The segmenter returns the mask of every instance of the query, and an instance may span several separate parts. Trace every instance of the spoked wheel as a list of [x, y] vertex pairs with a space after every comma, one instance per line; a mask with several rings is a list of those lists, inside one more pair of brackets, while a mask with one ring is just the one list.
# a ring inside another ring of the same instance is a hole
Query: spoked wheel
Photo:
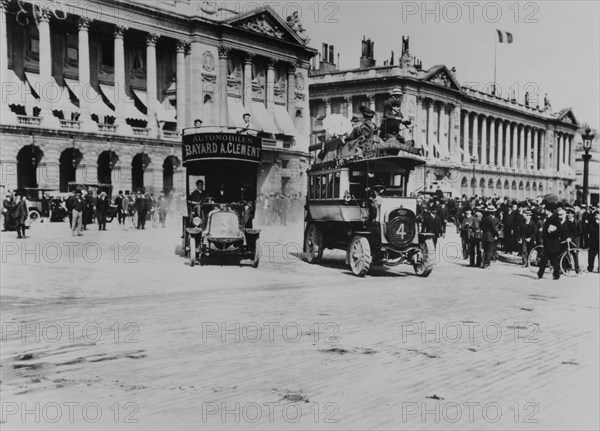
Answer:
[[[542, 245], [538, 245], [531, 250], [528, 256], [528, 266], [532, 272], [537, 273], [539, 269], [542, 258], [544, 254], [544, 250]], [[546, 272], [551, 272], [552, 267], [548, 264], [546, 267]]]
[[421, 253], [422, 257], [420, 263], [413, 265], [414, 270], [417, 275], [421, 277], [426, 277], [430, 275], [433, 269], [434, 259], [435, 253], [435, 249], [432, 238], [426, 240], [420, 244]]
[[312, 264], [317, 263], [322, 259], [323, 251], [323, 235], [320, 228], [314, 224], [310, 223], [307, 228], [305, 236], [305, 252], [307, 261]]
[[29, 216], [31, 223], [35, 223], [39, 221], [40, 219], [40, 215], [38, 211], [32, 210], [31, 212], [30, 210]]
[[560, 267], [561, 273], [566, 276], [573, 277], [579, 274], [576, 267], [576, 257], [577, 259], [578, 263], [580, 259], [579, 252], [577, 249], [571, 249], [571, 252], [564, 252], [560, 259]]
[[261, 252], [257, 244], [255, 247], [254, 258], [252, 263], [252, 267], [256, 269], [259, 265]]
[[372, 256], [369, 241], [364, 237], [360, 236], [356, 236], [352, 239], [348, 253], [348, 259], [352, 270], [355, 275], [362, 277], [368, 273], [372, 262]]
[[189, 248], [190, 246], [189, 255], [189, 262], [192, 267], [196, 264], [196, 242], [194, 237], [190, 235], [189, 242]]

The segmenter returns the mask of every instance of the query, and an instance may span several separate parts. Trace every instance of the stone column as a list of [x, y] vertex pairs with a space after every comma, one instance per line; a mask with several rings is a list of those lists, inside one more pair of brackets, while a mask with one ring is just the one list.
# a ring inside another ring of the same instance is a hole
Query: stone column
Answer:
[[290, 65], [287, 72], [287, 105], [288, 113], [292, 119], [295, 118], [296, 110], [296, 97], [295, 92], [296, 88], [295, 77], [296, 69], [294, 65]]
[[434, 106], [434, 101], [429, 99], [428, 104], [428, 118], [427, 135], [427, 139], [429, 151], [428, 156], [430, 157], [434, 157], [436, 152], [434, 142], [436, 137], [435, 134], [435, 126], [434, 117], [435, 113]]
[[325, 116], [328, 117], [331, 115], [331, 100], [328, 98], [326, 98], [324, 99], [325, 103], [325, 108], [326, 106], [325, 112]]
[[532, 128], [532, 139], [533, 153], [533, 157], [532, 164], [533, 170], [537, 171], [539, 168], [539, 151], [538, 146], [539, 132], [537, 128]]
[[475, 113], [473, 117], [472, 130], [472, 149], [471, 156], [475, 158], [479, 164], [480, 160], [480, 156], [478, 152], [478, 133], [479, 123], [478, 114]]
[[558, 170], [559, 172], [561, 168], [562, 154], [562, 149], [561, 134], [559, 133], [555, 133], [555, 165], [558, 173]]
[[266, 77], [266, 106], [268, 111], [272, 113], [274, 112], [274, 83], [275, 85], [274, 76], [274, 71], [275, 63], [272, 59], [267, 62]]
[[160, 35], [151, 33], [146, 36], [146, 64], [147, 106], [148, 127], [150, 130], [148, 135], [152, 138], [160, 137], [160, 132], [157, 117], [157, 75], [156, 52], [156, 44]]
[[48, 9], [43, 8], [39, 11], [38, 18], [39, 46], [39, 60], [40, 88], [35, 90], [39, 92], [41, 109], [40, 116], [42, 119], [42, 126], [52, 128], [60, 128], [60, 121], [52, 114], [52, 101], [59, 94], [51, 90], [57, 87], [53, 81], [52, 72], [51, 38], [49, 22], [50, 20], [50, 13]]
[[[244, 106], [246, 110], [250, 110], [248, 104], [252, 102], [252, 66], [254, 55], [248, 53], [244, 59], [243, 82], [243, 88], [242, 97]], [[289, 101], [289, 95], [288, 98]]]
[[218, 104], [219, 110], [219, 124], [223, 126], [228, 126], [227, 93], [227, 61], [230, 48], [223, 46], [219, 46], [218, 50], [219, 62], [219, 90], [217, 96], [219, 97], [214, 102]]
[[369, 110], [370, 108], [373, 112], [374, 111], [376, 110], [375, 101], [375, 95], [373, 94], [369, 94], [368, 96], [367, 94], [369, 105]]
[[439, 143], [441, 151], [440, 157], [444, 157], [449, 156], [449, 118], [447, 112], [447, 104], [440, 104], [440, 108], [438, 120], [438, 129]]
[[564, 135], [563, 133], [562, 138], [563, 151], [562, 154], [563, 154], [562, 161], [563, 159], [562, 163], [566, 165], [567, 164], [568, 156], [567, 152], [568, 148], [568, 143], [567, 145], [568, 137], [565, 133]]
[[532, 168], [532, 160], [531, 153], [532, 149], [531, 144], [531, 127], [528, 126], [526, 131], [525, 134], [525, 165], [527, 170], [531, 170]]
[[519, 163], [518, 152], [519, 143], [518, 134], [518, 124], [514, 123], [512, 123], [513, 129], [513, 137], [511, 145], [512, 156], [510, 162], [510, 167], [515, 168], [517, 168]]
[[520, 128], [519, 137], [519, 163], [518, 167], [523, 170], [526, 166], [525, 141], [525, 126], [521, 124]]
[[346, 106], [346, 117], [351, 118], [352, 118], [353, 114], [353, 100], [352, 96], [348, 96], [344, 98], [344, 99]]
[[183, 41], [177, 41], [176, 46], [176, 98], [177, 104], [176, 108], [177, 112], [177, 128], [181, 131], [186, 127], [185, 102], [186, 95], [185, 74], [185, 59], [186, 43]]
[[464, 110], [463, 127], [463, 146], [462, 163], [470, 163], [469, 139], [469, 112]]
[[[9, 0], [0, 0], [0, 84], [2, 87], [2, 93], [6, 90], [3, 83], [7, 83], [6, 74], [8, 66], [8, 55], [9, 49], [8, 44], [6, 20], [7, 20], [6, 9]], [[14, 114], [6, 103], [0, 103], [0, 121], [4, 124], [17, 124], [17, 119], [16, 114]], [[7, 187], [13, 188], [10, 184]]]
[[[89, 27], [91, 20], [81, 16], [78, 21], [78, 26], [79, 30], [78, 37], [78, 62], [79, 84], [81, 97], [79, 101], [81, 129], [85, 131], [97, 131], [97, 124], [91, 120], [90, 104], [91, 94], [89, 90], [91, 86], [90, 79], [90, 62], [89, 39]], [[100, 99], [97, 103], [103, 103]]]
[[497, 163], [495, 154], [496, 148], [496, 118], [490, 118], [490, 122], [489, 143], [489, 148], [490, 148], [488, 164], [491, 166], [495, 166]]
[[504, 167], [504, 158], [503, 154], [504, 148], [504, 121], [502, 120], [501, 119], [498, 125], [497, 141], [498, 151], [498, 156], [496, 162], [497, 166], [502, 167]]
[[461, 158], [459, 149], [460, 143], [459, 144], [460, 134], [460, 112], [455, 105], [451, 104], [446, 105], [448, 109], [449, 127], [449, 154], [452, 161], [456, 162], [460, 162]]
[[488, 120], [487, 116], [483, 116], [482, 118], [481, 129], [481, 148], [480, 163], [484, 165], [488, 165], [487, 148], [487, 126]]
[[118, 127], [118, 134], [133, 134], [130, 126], [126, 123], [125, 114], [126, 83], [125, 74], [124, 41], [124, 35], [127, 28], [123, 26], [116, 26], [114, 33], [114, 91], [115, 113], [116, 118], [115, 123]]

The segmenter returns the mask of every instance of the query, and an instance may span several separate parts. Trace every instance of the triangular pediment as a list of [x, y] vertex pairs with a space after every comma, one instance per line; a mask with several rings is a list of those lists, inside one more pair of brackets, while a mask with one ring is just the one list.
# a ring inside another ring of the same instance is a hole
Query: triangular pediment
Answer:
[[579, 125], [579, 124], [571, 108], [566, 108], [562, 110], [561, 110], [557, 118], [560, 121], [566, 123], [575, 125]]
[[298, 44], [305, 45], [310, 41], [299, 20], [294, 16], [287, 17], [287, 21], [274, 12], [270, 7], [266, 6], [248, 13], [230, 19], [224, 22], [235, 28], [239, 28], [267, 36]]
[[447, 69], [445, 65], [439, 65], [433, 67], [427, 72], [423, 78], [423, 80], [428, 82], [455, 90], [460, 90], [460, 85], [454, 76], [454, 74]]

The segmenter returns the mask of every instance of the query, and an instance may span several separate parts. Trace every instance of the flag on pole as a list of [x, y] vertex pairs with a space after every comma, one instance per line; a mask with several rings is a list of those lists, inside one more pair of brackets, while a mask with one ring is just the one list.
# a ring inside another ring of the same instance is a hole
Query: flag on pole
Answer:
[[512, 33], [507, 32], [503, 31], [497, 29], [498, 39], [499, 43], [505, 43], [509, 44], [513, 42], [513, 38]]

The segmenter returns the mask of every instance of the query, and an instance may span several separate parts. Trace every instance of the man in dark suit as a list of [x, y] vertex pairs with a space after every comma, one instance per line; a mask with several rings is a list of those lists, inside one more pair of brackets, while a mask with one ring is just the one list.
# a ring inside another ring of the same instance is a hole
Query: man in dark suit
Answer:
[[489, 268], [495, 246], [495, 242], [498, 237], [498, 232], [493, 218], [493, 214], [496, 210], [494, 207], [490, 206], [485, 209], [483, 217], [480, 223], [480, 228], [482, 232], [483, 263], [482, 268]]
[[190, 195], [188, 200], [194, 202], [200, 202], [208, 196], [204, 189], [204, 181], [202, 180], [197, 180], [196, 183], [196, 190], [193, 191]]
[[549, 260], [553, 268], [553, 277], [556, 281], [560, 278], [560, 270], [559, 259], [560, 255], [563, 250], [563, 246], [562, 242], [567, 238], [565, 229], [566, 217], [566, 212], [564, 208], [560, 207], [555, 214], [548, 218], [544, 225], [543, 232], [544, 254], [540, 262], [540, 266], [538, 272], [538, 279], [542, 278]]
[[588, 221], [588, 230], [589, 234], [588, 241], [589, 248], [588, 253], [588, 266], [587, 268], [588, 272], [592, 272], [594, 268], [594, 264], [599, 252], [599, 232], [600, 214], [597, 209], [596, 212], [591, 214]]
[[105, 196], [107, 196], [106, 192], [101, 192], [96, 202], [96, 217], [98, 224], [100, 230], [106, 230], [106, 221], [109, 203]]
[[231, 202], [231, 199], [229, 195], [225, 190], [225, 184], [221, 184], [219, 189], [216, 193], [214, 197], [215, 202], [218, 203], [226, 203]]
[[145, 224], [149, 207], [148, 199], [148, 195], [142, 195], [142, 193], [138, 191], [137, 197], [135, 202], [136, 210], [138, 217], [137, 225], [137, 229], [145, 229]]
[[114, 203], [117, 207], [117, 213], [118, 223], [121, 224], [124, 220], [122, 205], [123, 197], [123, 192], [121, 189], [118, 193], [117, 197], [115, 199]]

